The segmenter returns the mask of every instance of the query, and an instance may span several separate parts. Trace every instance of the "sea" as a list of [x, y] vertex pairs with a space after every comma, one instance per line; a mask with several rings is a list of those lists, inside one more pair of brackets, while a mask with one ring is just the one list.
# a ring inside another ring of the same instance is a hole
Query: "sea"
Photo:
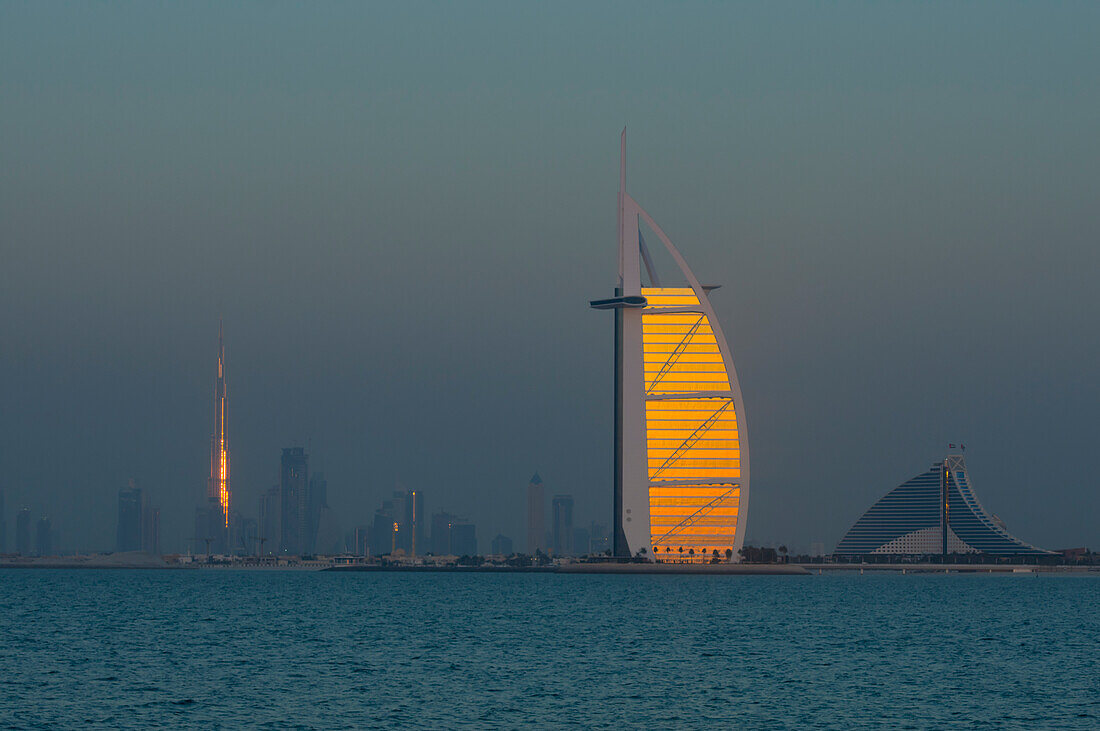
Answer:
[[353, 573], [241, 570], [16, 570], [0, 570], [0, 726], [11, 728], [667, 728], [1013, 728], [1096, 729], [1100, 723], [1100, 576], [1045, 574], [841, 574], [765, 576]]

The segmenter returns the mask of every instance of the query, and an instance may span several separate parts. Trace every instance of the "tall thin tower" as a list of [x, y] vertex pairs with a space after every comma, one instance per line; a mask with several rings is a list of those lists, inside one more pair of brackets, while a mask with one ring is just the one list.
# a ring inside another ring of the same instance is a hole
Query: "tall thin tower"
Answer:
[[529, 482], [527, 493], [528, 505], [527, 536], [527, 552], [532, 555], [541, 550], [545, 552], [547, 548], [545, 537], [545, 497], [543, 483], [539, 475], [536, 471]]
[[225, 354], [222, 324], [219, 320], [218, 357], [217, 374], [214, 397], [214, 428], [211, 440], [211, 461], [207, 496], [209, 501], [218, 503], [221, 509], [221, 523], [224, 529], [228, 530], [231, 505], [231, 493], [229, 473], [228, 406], [225, 377]]

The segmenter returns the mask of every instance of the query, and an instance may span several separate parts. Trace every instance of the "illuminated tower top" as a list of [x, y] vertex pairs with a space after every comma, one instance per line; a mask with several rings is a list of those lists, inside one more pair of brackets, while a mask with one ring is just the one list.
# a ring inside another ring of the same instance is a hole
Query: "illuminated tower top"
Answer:
[[208, 499], [217, 501], [221, 508], [223, 526], [228, 529], [231, 500], [231, 492], [229, 478], [228, 405], [225, 378], [225, 354], [222, 324], [219, 320], [218, 356], [214, 398], [214, 428], [211, 441], [211, 453], [210, 476], [208, 482]]

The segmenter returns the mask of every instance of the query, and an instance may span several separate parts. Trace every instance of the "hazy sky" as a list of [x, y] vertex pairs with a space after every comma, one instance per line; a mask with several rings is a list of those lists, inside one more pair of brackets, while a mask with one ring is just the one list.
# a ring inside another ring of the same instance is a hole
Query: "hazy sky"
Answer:
[[54, 517], [64, 547], [113, 548], [117, 489], [133, 475], [162, 507], [162, 548], [182, 550], [206, 490], [218, 317], [226, 321], [234, 494], [243, 513], [254, 516], [260, 491], [275, 483], [281, 447], [308, 444], [345, 528], [365, 520], [396, 483], [425, 491], [429, 510], [448, 509], [476, 520], [483, 549], [498, 530], [522, 540], [526, 480], [538, 469], [550, 493], [574, 493], [579, 523], [609, 516], [611, 475], [611, 316], [586, 307], [614, 287], [618, 135], [628, 125], [628, 188], [670, 235], [702, 281], [724, 285], [712, 298], [733, 350], [745, 397], [753, 468], [747, 540], [832, 545], [872, 501], [941, 457], [947, 442], [965, 441], [972, 480], [983, 503], [1022, 538], [1050, 548], [1100, 544], [1099, 426], [1100, 116], [1100, 6], [1093, 4], [834, 4], [24, 3], [0, 2], [0, 470], [9, 530], [21, 504]]

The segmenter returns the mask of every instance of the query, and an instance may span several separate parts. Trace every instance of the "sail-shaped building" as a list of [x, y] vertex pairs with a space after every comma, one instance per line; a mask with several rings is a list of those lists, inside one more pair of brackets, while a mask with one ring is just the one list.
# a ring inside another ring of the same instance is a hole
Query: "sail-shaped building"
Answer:
[[[706, 562], [717, 556], [736, 560], [744, 539], [749, 483], [749, 464], [744, 405], [729, 348], [708, 297], [714, 286], [703, 286], [665, 233], [625, 190], [625, 129], [621, 141], [618, 241], [619, 256], [618, 283], [614, 297], [590, 302], [592, 308], [614, 310], [615, 337], [615, 401], [613, 535], [613, 555], [667, 561]], [[680, 270], [687, 286], [663, 287], [641, 232], [643, 224], [656, 235]], [[642, 266], [649, 284], [643, 286]]]
[[1031, 545], [1010, 534], [1003, 522], [986, 511], [973, 491], [963, 455], [957, 453], [948, 455], [924, 472], [903, 483], [883, 497], [856, 521], [836, 547], [834, 554], [848, 556], [873, 555], [946, 555], [960, 553], [982, 553], [996, 555], [1044, 555], [1052, 552]]

